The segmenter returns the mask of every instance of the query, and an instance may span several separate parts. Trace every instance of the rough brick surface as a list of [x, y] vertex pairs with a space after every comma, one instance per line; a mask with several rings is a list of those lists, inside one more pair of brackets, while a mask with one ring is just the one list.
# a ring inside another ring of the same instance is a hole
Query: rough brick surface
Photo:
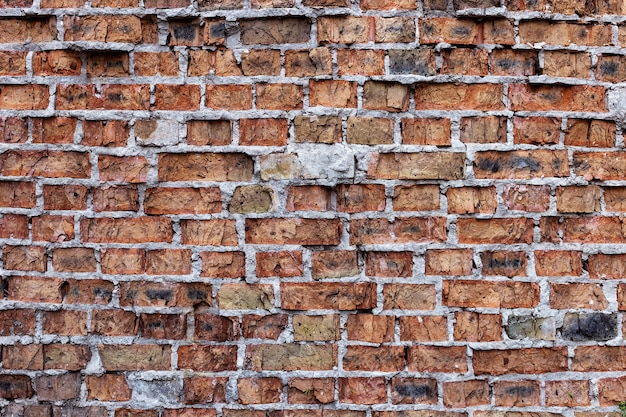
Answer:
[[619, 404], [626, 399], [626, 152], [624, 146], [626, 107], [626, 6], [622, 0], [0, 0], [0, 415], [12, 417], [619, 417]]

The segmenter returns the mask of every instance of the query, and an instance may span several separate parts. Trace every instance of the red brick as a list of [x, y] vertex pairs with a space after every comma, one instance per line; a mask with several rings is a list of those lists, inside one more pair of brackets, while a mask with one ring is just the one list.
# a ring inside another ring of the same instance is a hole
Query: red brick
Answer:
[[299, 43], [308, 42], [310, 35], [310, 23], [309, 19], [296, 17], [289, 17], [287, 18], [271, 18], [248, 20], [244, 20], [240, 21], [241, 35], [241, 40], [243, 44], [260, 44], [264, 45], [288, 43]]
[[290, 378], [288, 382], [288, 400], [290, 404], [326, 404], [334, 402], [334, 379], [330, 378]]
[[580, 85], [572, 86], [550, 85], [513, 84], [509, 86], [509, 98], [512, 110], [535, 111], [548, 111], [552, 110], [569, 111], [587, 111], [591, 109], [597, 112], [606, 112], [607, 110], [605, 103], [605, 87]]
[[365, 211], [384, 211], [386, 202], [385, 197], [385, 190], [383, 185], [375, 184], [341, 184], [336, 187], [337, 199], [337, 211], [344, 212], [353, 213]]
[[232, 123], [227, 120], [216, 120], [212, 121], [192, 120], [187, 123], [187, 142], [189, 145], [206, 146], [225, 146], [231, 143], [232, 127]]
[[76, 126], [76, 119], [67, 117], [52, 117], [48, 118], [36, 118], [32, 120], [33, 124], [33, 143], [53, 143], [57, 144], [64, 143], [73, 143], [74, 139], [74, 134]]
[[387, 372], [400, 371], [404, 369], [404, 364], [405, 350], [403, 346], [384, 346], [380, 347], [366, 346], [360, 346], [354, 345], [348, 347], [343, 359], [343, 366], [346, 371], [374, 371]]
[[299, 211], [303, 210], [308, 211], [326, 211], [330, 209], [331, 191], [328, 187], [314, 185], [312, 186], [292, 186], [287, 188], [287, 196], [286, 207], [288, 211]]
[[517, 380], [515, 381], [496, 381], [494, 384], [494, 393], [495, 403], [497, 406], [510, 407], [519, 407], [540, 406], [540, 392], [541, 390], [539, 381]]
[[64, 41], [116, 42], [139, 43], [143, 42], [148, 43], [154, 42], [156, 33], [152, 36], [147, 36], [147, 32], [152, 30], [151, 23], [156, 27], [156, 22], [151, 22], [150, 18], [146, 19], [142, 19], [136, 16], [102, 15], [97, 16], [65, 16], [64, 21], [65, 33]]
[[395, 318], [392, 316], [380, 316], [362, 313], [348, 316], [347, 328], [348, 332], [348, 340], [352, 340], [363, 341], [373, 343], [394, 342], [394, 336]]
[[539, 374], [555, 372], [563, 372], [568, 370], [567, 348], [563, 347], [556, 348], [531, 348], [500, 350], [474, 350], [472, 361], [475, 374], [480, 375], [484, 374], [491, 375], [516, 374]]
[[0, 378], [0, 398], [8, 400], [23, 398], [31, 398], [34, 392], [33, 391], [30, 377], [23, 375], [2, 375]]
[[237, 350], [237, 346], [215, 346], [195, 345], [179, 346], [178, 353], [178, 369], [188, 369], [196, 371], [219, 372], [229, 370], [235, 370], [237, 366], [236, 362]]
[[[227, 378], [217, 377], [219, 378], [207, 377], [187, 377], [183, 379], [184, 402], [186, 404], [208, 404], [216, 402], [226, 402], [226, 390]], [[204, 416], [207, 409], [189, 409], [198, 411], [202, 410]]]
[[58, 272], [96, 272], [97, 264], [93, 249], [89, 248], [58, 248], [53, 250], [52, 255], [52, 265], [54, 270]]
[[112, 401], [129, 401], [131, 398], [132, 392], [128, 385], [128, 384], [124, 375], [114, 374], [104, 374], [100, 376], [92, 375], [87, 375], [85, 379], [87, 390], [89, 400]]
[[46, 85], [41, 85], [32, 84], [28, 85], [0, 85], [0, 109], [29, 110], [44, 110], [48, 107], [49, 101], [49, 87]]
[[176, 188], [163, 187], [159, 188], [150, 188], [146, 190], [144, 201], [144, 209], [147, 214], [152, 215], [193, 213], [194, 214], [203, 214], [216, 213], [222, 211], [221, 193], [218, 187], [196, 188]]
[[580, 276], [582, 273], [582, 253], [575, 251], [558, 251], [535, 251], [535, 267], [537, 275], [542, 276]]
[[34, 208], [36, 204], [35, 182], [12, 182], [0, 181], [0, 206], [4, 207], [23, 208]]
[[200, 85], [195, 85], [157, 84], [155, 89], [156, 102], [154, 108], [157, 110], [198, 110], [200, 103]]
[[366, 309], [374, 308], [375, 303], [375, 286], [371, 283], [359, 283], [355, 284], [337, 283], [281, 283], [281, 305], [283, 309], [290, 310], [333, 309], [343, 310]]
[[624, 346], [580, 346], [575, 349], [571, 367], [572, 371], [577, 372], [599, 372], [622, 371], [626, 368], [626, 362], [624, 362]]
[[194, 337], [200, 340], [210, 340], [219, 342], [234, 341], [239, 338], [239, 323], [237, 317], [227, 317], [210, 314], [195, 314]]
[[206, 107], [219, 110], [244, 110], [252, 108], [252, 89], [251, 85], [206, 85]]
[[78, 371], [84, 369], [91, 359], [92, 354], [88, 346], [84, 345], [56, 344], [44, 345], [44, 369], [60, 369], [72, 371]]
[[461, 119], [461, 133], [460, 138], [463, 143], [502, 143], [506, 142], [506, 118], [497, 116], [487, 116], [485, 117], [466, 117]]
[[237, 385], [239, 397], [238, 401], [242, 404], [263, 404], [280, 402], [281, 393], [283, 389], [281, 380], [278, 378], [241, 378], [237, 380]]
[[181, 283], [163, 282], [165, 283], [151, 282], [134, 281], [120, 283], [120, 306], [142, 306], [165, 307], [191, 307], [200, 303], [205, 303], [211, 305], [212, 290], [210, 284], [200, 283]]
[[622, 401], [621, 396], [624, 391], [626, 384], [626, 378], [622, 377], [616, 378], [606, 378], [598, 380], [598, 401], [602, 407], [619, 405]]
[[613, 147], [615, 140], [615, 124], [611, 121], [580, 119], [568, 119], [564, 142], [566, 146], [600, 147], [603, 148]]
[[439, 217], [422, 218], [416, 217], [407, 217], [405, 218], [396, 218], [395, 222], [391, 223], [386, 219], [377, 218], [353, 220], [351, 222], [351, 235], [350, 239], [352, 244], [381, 244], [419, 242], [444, 242], [446, 238], [445, 218]]
[[112, 120], [83, 120], [83, 139], [81, 143], [86, 146], [108, 146], [112, 147], [125, 146], [127, 142], [130, 132], [130, 127], [126, 121]]
[[13, 345], [3, 347], [3, 368], [10, 370], [43, 370], [44, 365], [43, 352], [43, 346], [39, 344], [32, 344], [24, 345], [17, 343]]
[[134, 74], [141, 76], [178, 76], [179, 72], [179, 67], [178, 52], [134, 52], [135, 68]]
[[288, 123], [286, 119], [242, 119], [240, 122], [240, 135], [239, 144], [243, 146], [285, 146], [287, 143], [288, 129]]
[[395, 211], [425, 211], [436, 210], [440, 208], [440, 191], [438, 185], [403, 185], [394, 187], [393, 206]]
[[585, 380], [565, 380], [561, 381], [546, 381], [545, 390], [545, 398], [546, 406], [558, 406], [565, 407], [588, 406], [590, 405], [589, 389], [589, 381]]
[[444, 74], [457, 74], [483, 76], [487, 75], [488, 71], [488, 51], [484, 49], [456, 48], [446, 49], [441, 51], [442, 62], [441, 73]]
[[486, 281], [444, 281], [443, 290], [443, 304], [449, 306], [483, 308], [530, 308], [536, 306], [539, 301], [539, 287], [536, 283], [528, 282]]
[[234, 283], [232, 284], [222, 284], [217, 295], [217, 301], [220, 309], [225, 310], [253, 310], [258, 309], [271, 310], [275, 304], [273, 286], [268, 284], [258, 284]]
[[402, 143], [410, 145], [423, 145], [450, 146], [451, 142], [451, 128], [449, 119], [429, 119], [425, 118], [421, 119], [410, 119], [406, 118], [402, 120]]
[[28, 176], [52, 178], [89, 178], [91, 174], [91, 169], [88, 154], [79, 152], [49, 151], [16, 151], [10, 150], [0, 154], [0, 175], [5, 176]]
[[32, 218], [32, 226], [33, 240], [36, 241], [61, 242], [66, 241], [70, 241], [74, 239], [74, 218], [71, 216], [63, 216], [44, 215]]
[[357, 104], [357, 84], [354, 82], [338, 80], [318, 80], [320, 81], [310, 80], [310, 106], [317, 106], [347, 108], [356, 108]]
[[248, 338], [256, 338], [277, 340], [286, 328], [288, 323], [288, 319], [287, 315], [281, 314], [272, 314], [264, 316], [256, 315], [244, 315], [242, 319], [242, 329], [243, 337]]
[[472, 257], [474, 252], [470, 249], [457, 249], [455, 250], [427, 250], [425, 257], [425, 271], [426, 275], [471, 275], [472, 271], [473, 263]]
[[513, 126], [514, 128], [514, 142], [522, 144], [545, 145], [554, 144], [558, 145], [561, 127], [561, 120], [557, 118], [537, 117], [515, 117]]
[[348, 276], [353, 276], [358, 274], [359, 270], [357, 263], [357, 253], [354, 251], [316, 251], [311, 254], [311, 267], [313, 279], [336, 278]]
[[186, 249], [162, 249], [160, 250], [151, 250], [146, 252], [146, 273], [149, 275], [185, 275], [191, 273], [191, 251]]
[[375, 110], [384, 110], [394, 112], [407, 111], [409, 103], [410, 86], [405, 85], [398, 83], [392, 83], [373, 81], [366, 81], [363, 87], [363, 108]]
[[125, 249], [121, 248], [110, 248], [101, 250], [101, 264], [102, 272], [108, 274], [139, 274], [145, 272], [146, 266], [145, 253], [144, 249], [132, 248]]
[[66, 281], [67, 285], [67, 291], [64, 298], [64, 302], [68, 304], [96, 304], [103, 305], [107, 304], [111, 301], [114, 288], [113, 283], [109, 281], [96, 279], [82, 280], [69, 279]]
[[244, 368], [256, 371], [267, 370], [295, 371], [296, 370], [312, 371], [321, 370], [330, 370], [337, 365], [337, 353], [336, 346], [327, 345], [299, 344], [285, 343], [281, 344], [251, 345], [246, 346], [246, 356], [244, 362]]
[[237, 233], [235, 227], [235, 221], [226, 219], [215, 219], [211, 220], [181, 220], [181, 239], [183, 244], [210, 246], [236, 246], [238, 242], [237, 237]]
[[98, 350], [104, 369], [108, 371], [131, 371], [154, 370], [170, 370], [170, 362], [171, 348], [167, 345], [161, 345], [147, 344], [145, 345], [99, 345]]
[[0, 311], [0, 336], [10, 336], [33, 335], [35, 330], [35, 310], [17, 308], [13, 309]]
[[492, 213], [494, 214], [497, 206], [496, 197], [496, 191], [494, 187], [463, 187], [459, 188], [449, 188], [446, 194], [448, 201], [448, 212], [456, 214]]
[[563, 224], [563, 240], [566, 242], [583, 242], [606, 243], [621, 243], [625, 241], [626, 237], [622, 231], [622, 224], [619, 218], [613, 217], [578, 217], [573, 218], [565, 218]]
[[93, 189], [92, 194], [92, 203], [95, 211], [137, 211], [139, 208], [139, 196], [137, 187], [132, 185], [126, 186], [123, 185], [119, 186], [107, 186]]
[[527, 276], [527, 271], [528, 257], [527, 253], [519, 251], [486, 251], [481, 254], [482, 270], [482, 274], [488, 276], [504, 276], [508, 277], [521, 276]]
[[56, 17], [45, 16], [38, 18], [6, 18], [2, 19], [2, 29], [0, 29], [0, 39], [2, 39], [2, 43], [10, 43], [15, 42], [20, 43], [24, 43], [28, 42], [37, 43], [52, 41], [57, 39], [56, 23]]
[[264, 252], [256, 254], [256, 276], [260, 278], [273, 277], [293, 277], [302, 276], [303, 270], [302, 251], [281, 251], [279, 252]]
[[391, 382], [391, 400], [393, 404], [436, 404], [438, 400], [437, 387], [437, 383], [436, 379], [429, 379], [402, 377], [394, 377]]
[[0, 117], [0, 143], [25, 143], [28, 138], [28, 121], [26, 118], [10, 117]]
[[542, 73], [549, 76], [560, 77], [590, 78], [591, 69], [591, 54], [583, 52], [559, 51], [544, 51], [544, 63]]
[[[44, 185], [43, 191], [44, 195], [44, 210], [85, 210], [87, 207], [87, 200], [88, 188], [81, 185]], [[2, 183], [0, 183], [0, 199], [2, 192]]]
[[187, 316], [183, 314], [141, 314], [140, 319], [139, 326], [141, 337], [151, 339], [169, 339], [180, 340], [186, 338], [187, 329], [186, 324]]
[[334, 245], [339, 244], [342, 226], [338, 220], [330, 219], [310, 219], [292, 218], [288, 219], [271, 218], [267, 219], [246, 219], [246, 242], [254, 244], [290, 244], [313, 245]]
[[611, 26], [600, 24], [591, 25], [587, 24], [580, 24], [576, 22], [571, 22], [540, 20], [522, 20], [519, 24], [519, 34], [521, 43], [544, 43], [554, 45], [562, 45], [566, 46], [573, 43], [579, 45], [597, 46], [612, 45]]
[[87, 336], [87, 313], [82, 311], [75, 311], [61, 310], [59, 311], [47, 311], [42, 313], [42, 325], [44, 333], [50, 334], [83, 336]]
[[116, 309], [114, 310], [94, 310], [92, 314], [91, 331], [93, 334], [105, 336], [135, 336], [138, 332], [138, 319], [135, 313], [130, 311]]
[[399, 318], [400, 326], [400, 341], [429, 342], [440, 342], [447, 341], [448, 337], [447, 324], [448, 321], [446, 316], [402, 316]]
[[411, 372], [431, 372], [454, 373], [464, 373], [468, 371], [466, 348], [465, 346], [444, 347], [436, 346], [409, 346], [407, 356], [407, 369]]
[[26, 75], [26, 51], [2, 51], [0, 54], [0, 75], [5, 76], [22, 76]]
[[423, 180], [430, 179], [445, 180], [464, 179], [465, 154], [453, 152], [442, 152], [432, 153], [428, 153], [391, 153], [371, 154], [368, 169], [368, 177], [372, 178], [387, 179], [400, 179]]
[[551, 191], [549, 186], [538, 186], [519, 184], [521, 185], [505, 185], [502, 194], [502, 196], [504, 203], [509, 210], [515, 210], [531, 212], [543, 212], [548, 210], [550, 205], [550, 195]]
[[303, 105], [303, 94], [302, 87], [294, 84], [272, 84], [262, 83], [256, 85], [256, 104], [258, 109], [281, 110], [292, 110], [301, 109]]
[[245, 254], [242, 252], [229, 252], [201, 252], [202, 266], [201, 277], [222, 278], [235, 278], [244, 277], [246, 273], [245, 268]]
[[341, 49], [337, 51], [338, 71], [338, 76], [349, 75], [361, 75], [365, 76], [382, 75], [384, 74], [384, 60], [385, 54], [383, 50], [363, 50]]
[[366, 252], [364, 257], [365, 259], [365, 273], [367, 276], [392, 278], [399, 277], [411, 277], [413, 274], [413, 252]]
[[492, 75], [511, 76], [531, 76], [537, 74], [539, 65], [538, 53], [534, 51], [530, 50], [495, 49], [491, 52], [490, 61]]
[[412, 310], [434, 310], [436, 303], [436, 293], [434, 285], [426, 284], [385, 284], [383, 291], [383, 309], [389, 309]]
[[394, 126], [393, 120], [383, 118], [363, 117], [352, 117], [348, 117], [347, 136], [347, 143], [352, 144], [372, 145], [381, 144], [393, 144]]
[[163, 153], [159, 155], [158, 181], [248, 181], [252, 179], [253, 171], [253, 161], [248, 155], [235, 153], [187, 153], [183, 154], [169, 153]]
[[303, 77], [325, 75], [330, 75], [332, 72], [332, 59], [330, 49], [322, 47], [305, 50], [289, 50], [285, 51], [285, 68], [286, 76], [291, 77]]
[[583, 309], [602, 310], [607, 308], [608, 302], [605, 296], [601, 285], [597, 284], [583, 283], [562, 284], [554, 283], [550, 283], [550, 307], [554, 309]]
[[129, 57], [128, 53], [109, 52], [105, 53], [100, 52], [96, 53], [89, 53], [87, 56], [87, 77], [123, 77], [129, 75]]
[[455, 312], [454, 335], [454, 340], [458, 341], [475, 342], [492, 342], [502, 340], [502, 317], [498, 314], [487, 314], [465, 311]]
[[531, 244], [533, 237], [534, 223], [532, 219], [522, 218], [504, 218], [480, 219], [458, 218], [457, 225], [459, 242], [464, 243], [506, 243], [510, 244], [519, 243]]
[[387, 392], [385, 379], [381, 377], [367, 378], [362, 377], [358, 378], [339, 378], [339, 400], [341, 403], [356, 404], [373, 404], [386, 403], [387, 399]]
[[29, 234], [28, 227], [29, 221], [27, 216], [20, 215], [4, 214], [0, 219], [0, 238], [6, 239], [7, 238], [23, 239], [27, 239]]
[[488, 381], [484, 380], [469, 380], [467, 381], [443, 382], [443, 402], [446, 407], [455, 408], [464, 408], [479, 405], [490, 405], [490, 394]]
[[157, 242], [171, 242], [172, 238], [172, 229], [170, 219], [157, 217], [139, 217], [137, 218], [86, 218], [81, 220], [80, 228], [81, 232], [81, 238], [84, 242], [103, 243], [134, 243]]

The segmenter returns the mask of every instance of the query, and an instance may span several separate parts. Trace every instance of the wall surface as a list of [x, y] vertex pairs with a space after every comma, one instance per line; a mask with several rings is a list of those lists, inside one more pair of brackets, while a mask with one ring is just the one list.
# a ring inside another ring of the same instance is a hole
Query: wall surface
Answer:
[[0, 0], [0, 405], [3, 417], [584, 417], [619, 416], [618, 404], [626, 399], [626, 351], [623, 312], [626, 308], [626, 157], [622, 131], [626, 109], [626, 4], [618, 0], [360, 0], [186, 0]]

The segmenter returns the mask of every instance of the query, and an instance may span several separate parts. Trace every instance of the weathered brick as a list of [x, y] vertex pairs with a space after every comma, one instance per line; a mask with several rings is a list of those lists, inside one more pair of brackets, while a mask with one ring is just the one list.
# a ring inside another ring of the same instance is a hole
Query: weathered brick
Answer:
[[242, 319], [242, 329], [243, 337], [248, 338], [256, 338], [277, 340], [286, 328], [288, 323], [288, 319], [287, 315], [281, 314], [274, 314], [265, 316], [255, 315], [244, 315]]
[[281, 305], [283, 309], [290, 310], [333, 309], [343, 310], [366, 309], [370, 309], [374, 307], [376, 303], [375, 296], [375, 286], [370, 283], [347, 284], [343, 283], [281, 283]]
[[496, 406], [517, 407], [540, 406], [540, 392], [541, 390], [539, 381], [533, 381], [521, 380], [519, 381], [497, 381], [494, 385], [494, 394]]
[[271, 218], [267, 219], [246, 219], [246, 242], [254, 244], [290, 244], [313, 245], [337, 245], [340, 241], [342, 226], [338, 220], [332, 219], [313, 219], [291, 218], [287, 219], [277, 218]]
[[90, 361], [92, 354], [88, 346], [84, 345], [58, 344], [49, 344], [44, 346], [44, 369], [60, 369], [72, 371], [78, 371], [85, 368], [87, 364]]
[[134, 312], [116, 309], [113, 310], [96, 310], [93, 312], [91, 324], [91, 331], [93, 334], [107, 336], [133, 336], [138, 334], [138, 318]]
[[496, 196], [496, 191], [494, 187], [462, 187], [458, 188], [448, 188], [446, 195], [448, 202], [448, 212], [455, 214], [471, 214], [480, 213], [491, 214], [495, 213], [497, 205]]
[[385, 73], [384, 64], [385, 52], [382, 50], [361, 50], [343, 49], [337, 51], [338, 71], [338, 76], [349, 75], [361, 75], [365, 76], [382, 75]]
[[166, 307], [191, 307], [201, 303], [205, 303], [211, 306], [211, 285], [203, 283], [163, 283], [134, 281], [120, 283], [120, 306], [143, 306]]
[[447, 233], [445, 223], [445, 218], [441, 217], [431, 217], [427, 218], [413, 217], [408, 217], [404, 218], [397, 218], [394, 223], [390, 223], [387, 219], [379, 218], [351, 220], [351, 237], [350, 239], [352, 244], [383, 244], [417, 242], [442, 242], [446, 240]]
[[306, 50], [289, 50], [285, 51], [285, 68], [286, 76], [293, 77], [301, 77], [325, 75], [330, 75], [332, 71], [332, 59], [330, 49], [322, 47]]
[[582, 52], [558, 51], [544, 51], [544, 57], [543, 74], [555, 77], [589, 78], [591, 70], [591, 58], [590, 54]]
[[42, 313], [42, 325], [44, 333], [50, 334], [69, 335], [77, 335], [87, 336], [87, 316], [86, 312], [66, 310], [60, 310], [58, 311], [47, 311]]
[[354, 377], [352, 378], [339, 378], [338, 384], [339, 386], [339, 399], [341, 403], [356, 404], [374, 404], [385, 403], [387, 399], [386, 383], [384, 378], [378, 377], [367, 378], [365, 377]]
[[218, 110], [243, 110], [252, 108], [252, 85], [206, 85], [206, 107]]
[[541, 150], [525, 151], [521, 150], [519, 151], [491, 151], [477, 152], [474, 163], [474, 171], [477, 178], [511, 179], [545, 177], [562, 177], [569, 176], [568, 160], [566, 151], [556, 150]]
[[170, 314], [141, 314], [139, 325], [140, 332], [142, 337], [150, 339], [171, 339], [178, 340], [186, 338], [186, 315]]
[[295, 315], [293, 319], [294, 337], [294, 341], [332, 341], [340, 339], [340, 330], [339, 315], [322, 315], [318, 316], [306, 315]]
[[606, 112], [605, 95], [605, 88], [598, 86], [590, 86], [582, 85], [578, 86], [546, 85], [514, 84], [509, 86], [509, 95], [510, 105], [512, 110], [537, 111], [558, 110], [565, 111], [587, 111], [591, 109], [597, 112]]
[[104, 374], [100, 376], [92, 375], [87, 375], [85, 379], [88, 395], [88, 399], [92, 400], [109, 401], [127, 401], [131, 399], [132, 392], [128, 385], [128, 384], [124, 375], [116, 374]]
[[526, 276], [527, 274], [528, 255], [524, 252], [500, 251], [487, 251], [482, 253], [481, 252], [482, 272], [483, 275], [492, 276], [505, 276], [509, 277], [520, 276]]
[[550, 186], [536, 186], [520, 184], [521, 185], [505, 185], [502, 194], [503, 201], [509, 210], [515, 210], [531, 212], [543, 212], [548, 210], [550, 206]]
[[291, 43], [303, 43], [309, 41], [311, 25], [309, 20], [305, 18], [290, 17], [288, 18], [272, 18], [248, 20], [240, 20], [241, 36], [242, 43], [247, 44], [261, 44], [265, 45]]
[[596, 147], [604, 147], [602, 148], [612, 147], [615, 141], [615, 124], [610, 121], [581, 119], [568, 119], [567, 127], [565, 133], [565, 145], [573, 146]]
[[285, 146], [287, 143], [288, 129], [288, 123], [286, 119], [242, 119], [240, 122], [240, 135], [239, 144], [245, 146]]
[[45, 247], [41, 246], [6, 246], [3, 251], [3, 258], [4, 268], [8, 270], [34, 271], [41, 272], [45, 272], [47, 268], [47, 259]]
[[455, 312], [454, 336], [454, 340], [472, 342], [490, 342], [502, 340], [502, 319], [500, 315], [496, 314], [485, 314], [473, 312], [463, 312]]
[[465, 155], [460, 153], [446, 152], [438, 153], [393, 153], [371, 154], [368, 170], [368, 176], [372, 178], [387, 179], [462, 179], [464, 175]]
[[239, 310], [262, 309], [269, 310], [274, 307], [274, 301], [273, 286], [265, 284], [222, 284], [217, 295], [217, 303], [220, 308], [226, 310]]
[[80, 221], [81, 239], [86, 242], [103, 243], [111, 242], [126, 243], [161, 242], [170, 242], [172, 239], [172, 229], [170, 219], [155, 217], [145, 218], [86, 218]]
[[502, 143], [506, 142], [506, 118], [497, 116], [488, 116], [486, 117], [470, 117], [461, 119], [461, 134], [460, 138], [463, 143]]
[[383, 291], [383, 305], [384, 309], [419, 310], [434, 310], [436, 302], [436, 293], [434, 285], [426, 284], [385, 284]]
[[77, 372], [73, 372], [60, 375], [48, 376], [41, 376], [36, 378], [34, 382], [38, 398], [41, 401], [57, 401], [77, 399], [79, 397], [81, 385], [81, 375]]
[[295, 344], [283, 343], [284, 344], [248, 345], [246, 348], [246, 354], [244, 362], [244, 368], [255, 371], [268, 370], [277, 370], [288, 371], [303, 370], [307, 371], [318, 370], [329, 370], [337, 364], [336, 347], [329, 344], [324, 345], [304, 344]]
[[171, 153], [159, 154], [159, 171], [158, 175], [160, 181], [248, 181], [252, 178], [253, 168], [253, 160], [248, 156], [243, 154], [231, 153], [218, 154], [214, 153], [187, 153], [183, 154]]
[[528, 282], [486, 281], [444, 281], [443, 290], [443, 305], [462, 307], [505, 308], [530, 308], [536, 306], [539, 301], [539, 286], [535, 283]]
[[56, 18], [52, 16], [42, 16], [35, 18], [3, 18], [0, 31], [0, 39], [2, 39], [2, 43], [27, 43], [25, 42], [39, 43], [53, 41], [57, 39]]
[[355, 109], [357, 105], [357, 84], [354, 82], [339, 80], [321, 80], [317, 81], [313, 80], [310, 83], [310, 93], [309, 98], [311, 106], [337, 107], [342, 108], [350, 107]]
[[562, 406], [566, 407], [587, 406], [590, 404], [589, 389], [589, 381], [585, 380], [564, 380], [562, 381], [552, 381], [546, 382], [545, 389], [546, 401], [546, 406]]
[[411, 372], [431, 372], [454, 373], [463, 373], [467, 372], [467, 361], [466, 348], [462, 346], [445, 347], [435, 346], [418, 345], [418, 346], [409, 346], [407, 356], [407, 369]]
[[489, 385], [487, 380], [469, 380], [467, 381], [443, 382], [443, 402], [446, 407], [458, 408], [462, 408], [479, 405], [488, 405], [490, 401]]
[[454, 250], [427, 250], [425, 257], [425, 275], [470, 275], [472, 272], [473, 262], [472, 257], [474, 252], [470, 249], [458, 249]]
[[566, 284], [550, 283], [550, 306], [554, 309], [585, 309], [602, 310], [607, 308], [608, 301], [605, 296], [601, 285], [586, 283], [578, 283]]
[[573, 43], [579, 45], [602, 46], [611, 44], [611, 26], [599, 24], [595, 25], [581, 24], [573, 22], [538, 20], [522, 20], [519, 24], [519, 34], [521, 43], [531, 43], [529, 44], [544, 42], [548, 44], [561, 45], [566, 46]]
[[331, 378], [291, 378], [288, 382], [288, 400], [290, 404], [327, 404], [334, 401], [334, 380]]
[[382, 118], [362, 117], [349, 117], [347, 129], [347, 143], [354, 144], [370, 145], [389, 144], [393, 144], [393, 138], [394, 124], [392, 120]]
[[281, 251], [279, 252], [264, 252], [256, 254], [256, 276], [260, 278], [271, 277], [293, 277], [302, 276], [303, 272], [303, 268], [302, 251]]
[[400, 341], [431, 342], [445, 341], [448, 339], [447, 330], [447, 323], [448, 321], [446, 316], [419, 316], [415, 317], [411, 316], [402, 316], [399, 318], [400, 326]]
[[[184, 402], [186, 404], [208, 404], [216, 402], [225, 402], [226, 398], [226, 388], [227, 378], [217, 377], [218, 378], [208, 377], [188, 377], [183, 380]], [[194, 411], [198, 409], [190, 409]]]
[[236, 361], [237, 351], [236, 346], [219, 346], [197, 345], [188, 345], [179, 347], [178, 354], [178, 369], [189, 369], [197, 371], [217, 372], [227, 370], [232, 370], [236, 369]]
[[499, 350], [474, 350], [473, 355], [472, 362], [475, 374], [499, 375], [511, 373], [530, 374], [539, 374], [553, 372], [560, 372], [568, 370], [567, 359], [567, 348], [530, 348]]
[[239, 324], [237, 318], [234, 318], [201, 313], [194, 316], [195, 321], [194, 328], [194, 337], [199, 340], [211, 340], [221, 342], [236, 340], [239, 336]]
[[357, 253], [353, 251], [341, 251], [316, 251], [312, 253], [311, 260], [312, 277], [315, 279], [334, 278], [357, 275], [359, 271], [357, 263]]
[[445, 49], [441, 51], [442, 62], [441, 73], [444, 74], [453, 74], [474, 75], [483, 76], [488, 74], [488, 51], [484, 49], [458, 48], [452, 48], [450, 49]]
[[162, 345], [153, 345], [148, 344], [144, 345], [99, 345], [98, 350], [103, 366], [107, 371], [130, 371], [153, 370], [166, 370], [170, 369], [170, 346]]

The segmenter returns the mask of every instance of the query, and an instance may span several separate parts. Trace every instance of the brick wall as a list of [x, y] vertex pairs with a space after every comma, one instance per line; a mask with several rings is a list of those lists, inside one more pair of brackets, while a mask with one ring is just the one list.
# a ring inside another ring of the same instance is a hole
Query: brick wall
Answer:
[[275, 0], [101, 0], [0, 0], [0, 405], [3, 417], [578, 417], [619, 416], [617, 404], [626, 399], [626, 351], [622, 326], [626, 300], [626, 155], [622, 130], [626, 109], [626, 6], [621, 0]]

